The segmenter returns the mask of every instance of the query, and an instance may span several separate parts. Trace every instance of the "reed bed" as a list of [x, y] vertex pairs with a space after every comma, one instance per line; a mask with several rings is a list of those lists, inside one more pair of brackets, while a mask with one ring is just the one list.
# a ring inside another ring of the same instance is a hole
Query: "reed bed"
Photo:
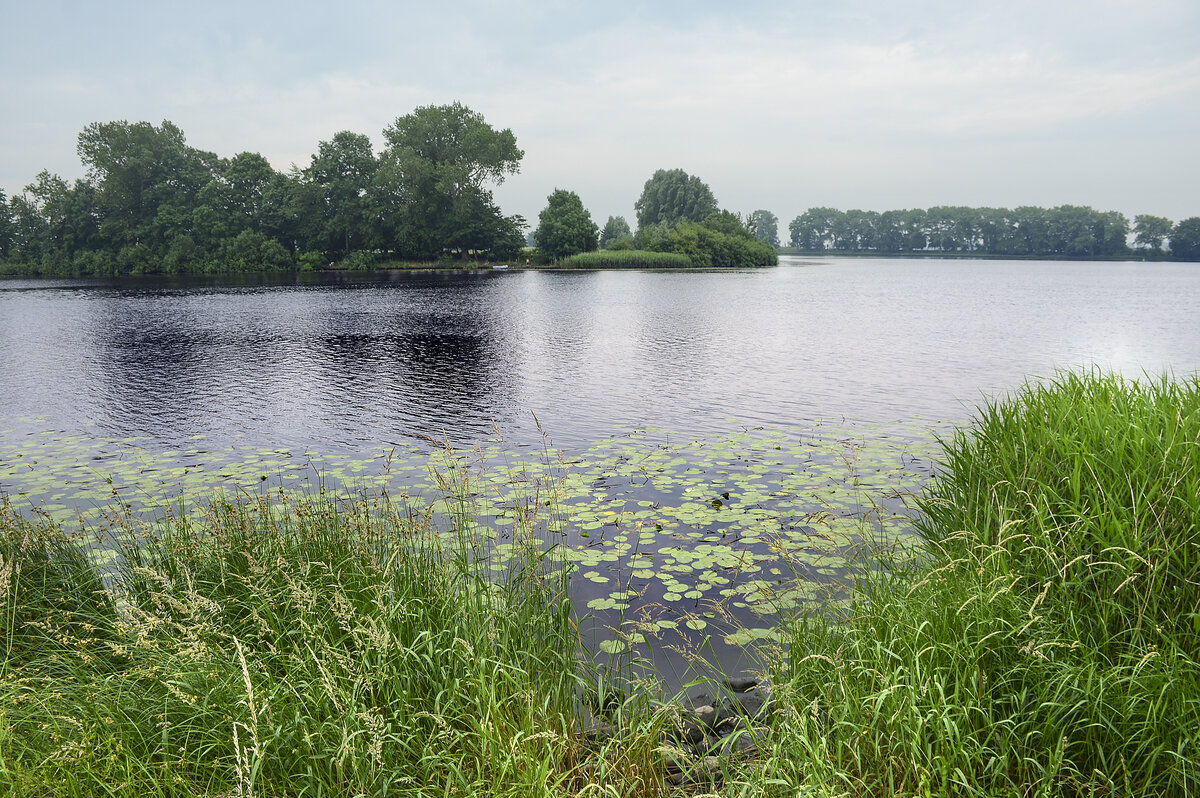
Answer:
[[557, 265], [568, 268], [688, 268], [694, 264], [686, 254], [640, 250], [600, 250], [570, 256], [559, 261]]
[[944, 441], [943, 470], [921, 500], [920, 545], [907, 551], [873, 551], [853, 611], [845, 623], [810, 617], [795, 624], [791, 641], [792, 660], [779, 676], [788, 682], [785, 717], [778, 723], [771, 753], [748, 794], [783, 795], [802, 786], [814, 795], [1145, 796], [1200, 795], [1200, 382], [1162, 378], [1134, 381], [1095, 373], [1064, 375], [982, 408], [973, 424]]

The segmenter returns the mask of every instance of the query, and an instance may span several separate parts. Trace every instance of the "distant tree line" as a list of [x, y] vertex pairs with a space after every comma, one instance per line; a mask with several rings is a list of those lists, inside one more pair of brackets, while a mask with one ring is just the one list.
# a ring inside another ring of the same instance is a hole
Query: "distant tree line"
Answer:
[[[825, 207], [812, 208], [793, 219], [789, 226], [792, 247], [805, 252], [869, 252], [888, 253], [945, 252], [1022, 257], [1115, 257], [1139, 252], [1159, 256], [1166, 254], [1165, 244], [1169, 241], [1170, 255], [1191, 260], [1200, 256], [1200, 217], [1189, 218], [1174, 225], [1167, 218], [1150, 215], [1136, 215], [1132, 228], [1126, 216], [1116, 211], [1098, 211], [1086, 206], [1065, 205], [1053, 208], [1023, 206], [1015, 209], [942, 206], [925, 209], [881, 211], [843, 210]], [[1135, 242], [1133, 251], [1127, 243], [1131, 233]]]
[[187, 145], [183, 132], [172, 123], [125, 122], [93, 123], [79, 134], [77, 151], [88, 172], [73, 184], [44, 170], [17, 196], [0, 196], [0, 262], [25, 273], [102, 275], [310, 268], [336, 263], [349, 268], [366, 268], [383, 258], [420, 260], [513, 257], [524, 244], [525, 219], [500, 213], [487, 186], [517, 172], [523, 154], [510, 130], [495, 130], [478, 114], [458, 103], [419, 108], [384, 129], [385, 147], [376, 155], [367, 136], [343, 130], [320, 144], [308, 165], [280, 174], [258, 153], [244, 152], [226, 159]]

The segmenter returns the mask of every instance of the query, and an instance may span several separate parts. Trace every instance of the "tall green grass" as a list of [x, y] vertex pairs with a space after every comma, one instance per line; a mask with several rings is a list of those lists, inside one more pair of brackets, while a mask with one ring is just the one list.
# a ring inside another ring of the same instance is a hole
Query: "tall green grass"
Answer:
[[559, 261], [558, 266], [574, 268], [688, 268], [694, 264], [687, 255], [679, 253], [638, 250], [600, 250], [570, 256]]
[[347, 502], [317, 496], [299, 500], [217, 501], [200, 517], [179, 517], [147, 536], [118, 519], [135, 538], [124, 546], [113, 585], [105, 587], [94, 564], [53, 526], [20, 519], [5, 502], [0, 517], [5, 645], [0, 662], [0, 782], [19, 795], [552, 795], [573, 776], [576, 642], [563, 585], [534, 546], [499, 578], [428, 522], [382, 497]]
[[875, 552], [848, 622], [804, 618], [793, 630], [785, 716], [752, 794], [784, 794], [800, 783], [820, 795], [1200, 795], [1200, 382], [1163, 379], [1134, 381], [1093, 373], [1064, 375], [983, 407], [973, 424], [945, 441], [943, 469], [922, 500], [921, 544], [912, 551]]

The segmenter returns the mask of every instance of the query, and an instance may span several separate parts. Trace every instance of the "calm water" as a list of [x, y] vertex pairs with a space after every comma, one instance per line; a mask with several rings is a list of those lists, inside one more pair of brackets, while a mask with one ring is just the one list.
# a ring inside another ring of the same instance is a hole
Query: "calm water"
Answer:
[[[931, 426], [966, 421], [979, 401], [1060, 369], [1100, 367], [1135, 376], [1167, 370], [1183, 375], [1200, 369], [1200, 265], [1179, 264], [786, 259], [777, 269], [716, 272], [498, 272], [316, 276], [298, 281], [211, 284], [173, 281], [0, 281], [0, 489], [63, 518], [119, 500], [151, 511], [176, 491], [302, 483], [316, 473], [343, 483], [372, 477], [422, 492], [429, 436], [464, 445], [504, 435], [506, 448], [527, 451], [543, 442], [535, 418], [570, 463], [571, 481], [561, 484], [572, 523], [543, 530], [561, 536], [579, 565], [572, 595], [597, 640], [619, 644], [612, 631], [633, 617], [701, 643], [728, 669], [741, 667], [739, 641], [725, 634], [772, 634], [771, 609], [820, 601], [808, 588], [788, 592], [791, 576], [808, 586], [835, 584], [846, 575], [845, 552], [865, 531], [902, 535], [909, 521], [903, 498], [931, 473]], [[477, 509], [503, 542], [516, 498], [501, 491], [515, 454], [494, 457]], [[686, 680], [686, 668], [660, 643], [650, 657], [676, 687]], [[380, 451], [403, 451], [383, 472]]]
[[25, 418], [49, 419], [65, 431], [98, 430], [115, 436], [146, 435], [168, 447], [198, 434], [217, 439], [245, 436], [273, 445], [345, 449], [444, 433], [460, 443], [492, 435], [493, 420], [512, 441], [535, 441], [534, 412], [557, 445], [576, 448], [625, 427], [650, 425], [693, 436], [719, 433], [739, 424], [768, 425], [846, 418], [878, 422], [966, 419], [979, 398], [1014, 388], [1025, 378], [1092, 364], [1133, 374], [1170, 369], [1180, 374], [1200, 368], [1200, 266], [1184, 264], [1000, 262], [916, 260], [828, 260], [806, 265], [788, 259], [770, 270], [710, 273], [606, 272], [561, 273], [403, 274], [258, 285], [210, 285], [162, 282], [0, 281], [0, 428], [21, 429]]

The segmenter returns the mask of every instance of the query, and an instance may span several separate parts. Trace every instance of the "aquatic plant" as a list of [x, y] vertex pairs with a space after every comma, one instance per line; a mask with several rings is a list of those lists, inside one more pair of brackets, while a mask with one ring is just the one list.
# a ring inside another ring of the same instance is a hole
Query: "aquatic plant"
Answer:
[[637, 250], [602, 250], [577, 254], [561, 259], [556, 265], [568, 268], [686, 268], [693, 266], [691, 259], [686, 255], [678, 253]]

